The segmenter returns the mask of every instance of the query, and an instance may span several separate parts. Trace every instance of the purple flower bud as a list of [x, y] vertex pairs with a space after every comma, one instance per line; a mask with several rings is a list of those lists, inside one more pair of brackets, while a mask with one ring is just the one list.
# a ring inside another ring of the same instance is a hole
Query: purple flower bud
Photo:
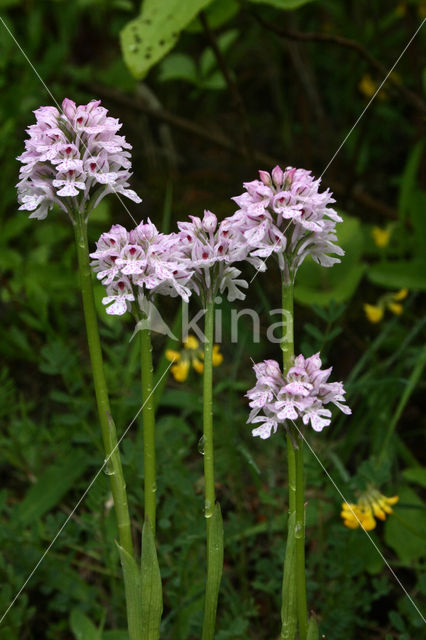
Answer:
[[259, 173], [260, 179], [265, 186], [271, 186], [272, 184], [271, 175], [267, 172], [263, 170], [259, 170]]
[[281, 189], [283, 183], [284, 173], [282, 169], [277, 165], [276, 165], [272, 171], [272, 179], [274, 183], [276, 188]]
[[212, 233], [215, 231], [217, 224], [217, 218], [215, 214], [208, 210], [204, 210], [204, 216], [202, 222], [202, 228], [208, 233]]

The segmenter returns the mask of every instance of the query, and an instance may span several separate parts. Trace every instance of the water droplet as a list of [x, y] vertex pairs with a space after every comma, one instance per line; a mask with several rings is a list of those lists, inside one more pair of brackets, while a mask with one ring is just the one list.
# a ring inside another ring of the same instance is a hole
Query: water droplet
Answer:
[[301, 523], [299, 522], [300, 523], [296, 523], [295, 530], [294, 532], [295, 538], [299, 539], [303, 537], [303, 527]]
[[204, 455], [205, 441], [205, 437], [203, 434], [200, 439], [198, 443], [198, 450], [201, 455]]
[[136, 44], [132, 44], [130, 45], [129, 46], [129, 51], [134, 52], [138, 49], [137, 45]]
[[157, 485], [155, 481], [154, 481], [151, 486], [151, 490], [154, 494], [157, 490]]
[[105, 463], [103, 469], [104, 473], [109, 476], [115, 475], [115, 472], [112, 465], [111, 460], [107, 459], [105, 459]]
[[205, 518], [211, 518], [213, 514], [214, 510], [214, 505], [211, 505], [210, 501], [209, 500], [205, 500], [204, 510], [204, 514]]

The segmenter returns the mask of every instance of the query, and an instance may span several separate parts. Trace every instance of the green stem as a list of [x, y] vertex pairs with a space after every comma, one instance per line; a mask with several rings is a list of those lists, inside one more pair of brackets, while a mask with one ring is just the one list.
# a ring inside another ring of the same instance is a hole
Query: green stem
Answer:
[[303, 438], [298, 437], [298, 448], [295, 452], [296, 462], [296, 522], [295, 527], [296, 547], [296, 580], [297, 602], [299, 629], [299, 640], [305, 640], [307, 632], [307, 611], [306, 588], [305, 557], [305, 520], [304, 485]]
[[214, 328], [214, 305], [213, 301], [209, 301], [206, 308], [205, 325], [204, 362], [203, 387], [203, 426], [204, 466], [205, 488], [205, 514], [207, 525], [207, 532], [209, 529], [209, 521], [214, 511], [215, 503], [214, 459], [213, 424], [213, 409], [212, 386], [213, 382], [212, 365], [213, 332]]
[[141, 356], [142, 415], [143, 425], [144, 455], [144, 493], [145, 517], [149, 520], [154, 536], [156, 528], [156, 467], [155, 462], [156, 458], [155, 447], [155, 406], [153, 390], [153, 374], [152, 353], [151, 334], [149, 329], [141, 329], [140, 334]]
[[[283, 592], [291, 585], [295, 585], [297, 595], [296, 599], [297, 614], [300, 640], [306, 640], [307, 626], [306, 582], [305, 573], [305, 521], [304, 498], [303, 440], [299, 435], [296, 428], [290, 426], [287, 438], [288, 473], [289, 493], [289, 518], [295, 512], [295, 528], [289, 528], [287, 544], [289, 544], [289, 536], [295, 536], [296, 556], [296, 562], [284, 567], [283, 580]], [[294, 316], [293, 303], [293, 283], [285, 282], [283, 277], [282, 287], [283, 335], [281, 346], [283, 358], [283, 375], [286, 376], [294, 361], [294, 335], [293, 320]], [[295, 576], [288, 575], [290, 571], [295, 571]], [[283, 630], [286, 622], [283, 621]], [[293, 615], [290, 610], [289, 615]]]
[[74, 225], [78, 263], [80, 283], [91, 365], [99, 418], [109, 474], [118, 528], [120, 545], [133, 557], [134, 552], [131, 534], [131, 525], [128, 507], [126, 489], [118, 446], [115, 425], [111, 416], [107, 387], [104, 374], [103, 363], [92, 284], [92, 276], [89, 261], [89, 254], [86, 222], [81, 214], [76, 214]]
[[203, 438], [204, 458], [205, 502], [204, 514], [206, 519], [207, 539], [207, 571], [202, 640], [213, 640], [214, 634], [218, 596], [223, 565], [223, 527], [219, 504], [215, 505], [214, 454], [213, 427], [213, 397], [212, 386], [213, 382], [212, 365], [212, 357], [214, 330], [214, 303], [211, 299], [206, 305], [205, 326], [204, 361], [203, 388]]

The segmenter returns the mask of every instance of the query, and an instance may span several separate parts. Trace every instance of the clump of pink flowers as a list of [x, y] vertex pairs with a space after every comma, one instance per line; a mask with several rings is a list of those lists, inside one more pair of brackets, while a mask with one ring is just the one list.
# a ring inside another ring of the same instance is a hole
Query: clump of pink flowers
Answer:
[[324, 407], [330, 403], [336, 405], [344, 414], [350, 414], [351, 410], [345, 403], [345, 391], [341, 382], [327, 382], [333, 368], [322, 370], [319, 353], [308, 358], [298, 355], [295, 359], [294, 364], [284, 378], [277, 361], [269, 360], [253, 365], [257, 380], [256, 384], [246, 395], [250, 400], [249, 404], [252, 410], [247, 423], [260, 425], [252, 431], [253, 435], [265, 439], [275, 432], [280, 424], [285, 427], [287, 420], [294, 421], [300, 418], [305, 426], [310, 423], [314, 431], [320, 431], [331, 423], [331, 410]]
[[190, 263], [193, 270], [193, 274], [189, 284], [198, 294], [204, 297], [208, 294], [213, 299], [217, 292], [223, 293], [227, 290], [227, 297], [229, 301], [245, 298], [245, 293], [240, 290], [248, 287], [248, 283], [238, 277], [242, 272], [231, 264], [242, 261], [247, 258], [248, 245], [229, 218], [219, 223], [215, 214], [206, 210], [202, 219], [190, 215], [191, 222], [178, 222], [179, 233], [182, 255], [182, 259]]
[[315, 180], [308, 170], [287, 167], [284, 171], [277, 165], [270, 174], [265, 171], [259, 171], [260, 180], [244, 183], [245, 193], [233, 198], [239, 208], [232, 218], [235, 228], [242, 233], [249, 247], [249, 256], [266, 259], [273, 254], [277, 256], [280, 268], [288, 282], [293, 282], [296, 271], [307, 255], [311, 255], [314, 260], [323, 266], [331, 266], [340, 260], [336, 257], [332, 257], [328, 254], [344, 255], [344, 251], [337, 245], [336, 224], [343, 220], [330, 205], [335, 202], [329, 190], [319, 193], [320, 179]]
[[107, 296], [103, 298], [103, 304], [107, 305], [106, 312], [112, 315], [121, 315], [131, 308], [132, 303], [137, 301], [140, 308], [144, 308], [144, 298], [153, 293], [175, 296], [179, 295], [187, 302], [191, 291], [186, 285], [192, 274], [192, 269], [190, 264], [182, 260], [180, 239], [177, 234], [166, 235], [159, 232], [154, 224], [148, 219], [146, 223], [142, 222], [134, 229], [129, 232], [122, 225], [113, 225], [109, 231], [101, 235], [96, 245], [96, 251], [90, 254], [92, 260], [91, 265], [98, 278], [106, 287]]
[[31, 212], [30, 218], [44, 219], [55, 203], [73, 218], [77, 211], [87, 216], [108, 193], [117, 193], [138, 203], [142, 201], [133, 190], [129, 189], [128, 181], [131, 175], [130, 146], [123, 136], [117, 134], [122, 125], [118, 120], [107, 115], [107, 110], [100, 106], [100, 101], [92, 101], [85, 105], [77, 105], [66, 97], [62, 104], [62, 112], [52, 106], [41, 107], [35, 111], [36, 124], [30, 125], [27, 130], [29, 137], [25, 142], [25, 151], [17, 158], [22, 164], [17, 185], [19, 209]]

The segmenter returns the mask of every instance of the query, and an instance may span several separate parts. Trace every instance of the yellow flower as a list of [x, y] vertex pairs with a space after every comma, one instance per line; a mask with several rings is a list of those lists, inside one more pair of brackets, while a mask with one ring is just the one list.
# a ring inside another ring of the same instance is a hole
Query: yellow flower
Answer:
[[342, 505], [341, 517], [343, 518], [343, 523], [347, 528], [354, 529], [360, 527], [367, 531], [373, 530], [376, 526], [376, 518], [384, 521], [387, 515], [391, 514], [393, 511], [391, 507], [399, 500], [399, 496], [386, 497], [377, 490], [370, 486], [367, 491], [360, 496], [357, 503], [353, 504], [344, 502]]
[[[367, 98], [371, 98], [375, 93], [377, 89], [377, 84], [372, 78], [369, 74], [364, 74], [361, 79], [358, 85], [358, 88], [363, 95]], [[381, 89], [377, 94], [377, 98], [384, 101], [387, 97], [385, 91]]]
[[381, 321], [383, 317], [383, 308], [380, 306], [373, 305], [366, 303], [363, 306], [365, 312], [368, 319], [371, 323], [377, 323]]
[[383, 229], [375, 225], [372, 230], [372, 235], [375, 243], [377, 247], [382, 248], [386, 247], [389, 243], [391, 232], [389, 229]]
[[220, 365], [223, 361], [223, 356], [219, 351], [219, 345], [214, 345], [212, 351], [212, 363], [215, 367]]
[[183, 343], [184, 348], [190, 350], [194, 350], [198, 349], [199, 345], [199, 343], [195, 336], [189, 335]]
[[386, 307], [395, 315], [401, 315], [403, 312], [403, 305], [399, 302], [407, 297], [408, 293], [408, 289], [404, 288], [395, 293], [385, 294], [379, 298], [376, 305], [365, 303], [363, 307], [368, 320], [372, 323], [379, 323], [383, 318]]
[[171, 371], [176, 381], [183, 382], [187, 379], [190, 365], [189, 361], [185, 360], [176, 364], [171, 367]]
[[196, 373], [202, 374], [204, 370], [204, 363], [199, 360], [198, 358], [194, 358], [192, 361], [192, 364], [193, 368], [198, 372]]
[[402, 300], [406, 298], [408, 294], [408, 290], [409, 289], [405, 288], [400, 290], [392, 296], [395, 301], [399, 301]]
[[399, 16], [397, 17], [402, 17], [405, 15], [406, 11], [406, 3], [404, 2], [400, 2], [395, 9], [395, 15]]
[[401, 315], [403, 311], [403, 307], [401, 304], [397, 303], [389, 303], [387, 306], [390, 311], [396, 315]]
[[171, 349], [167, 349], [165, 353], [166, 359], [172, 362], [177, 361], [175, 362], [179, 361], [179, 360], [181, 356], [180, 352]]
[[[165, 355], [168, 360], [173, 363], [170, 370], [175, 380], [179, 382], [183, 382], [187, 379], [191, 365], [197, 373], [202, 374], [204, 370], [204, 357], [203, 348], [195, 336], [189, 335], [183, 342], [183, 348], [180, 352], [172, 349], [166, 349]], [[214, 345], [212, 351], [212, 362], [213, 366], [219, 366], [223, 361], [223, 357], [219, 350], [219, 345]]]

